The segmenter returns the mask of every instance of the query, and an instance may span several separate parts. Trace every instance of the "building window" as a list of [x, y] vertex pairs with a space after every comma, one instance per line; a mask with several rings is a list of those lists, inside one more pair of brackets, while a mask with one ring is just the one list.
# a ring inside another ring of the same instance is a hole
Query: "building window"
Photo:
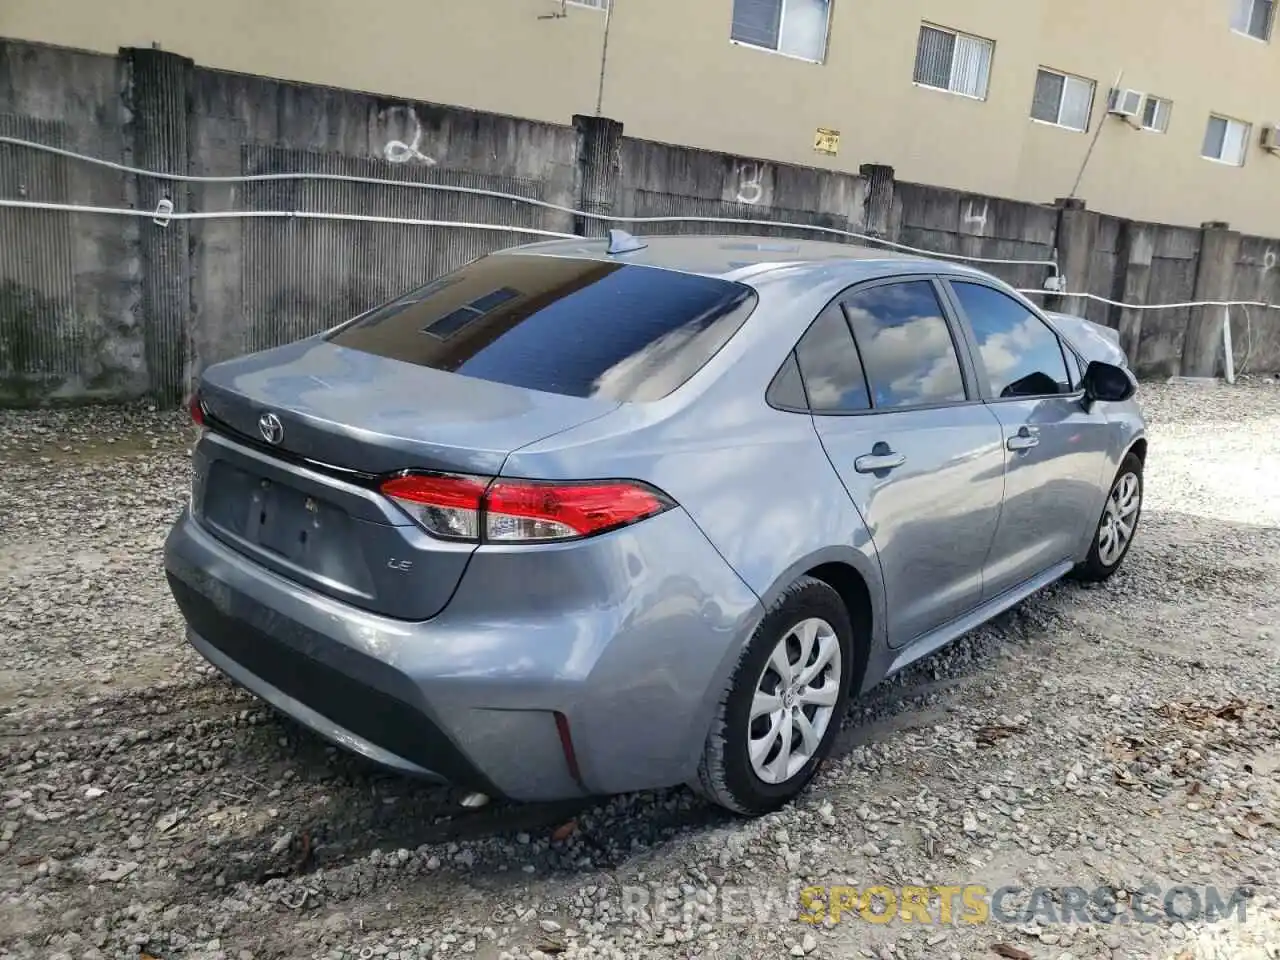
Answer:
[[825, 61], [831, 0], [734, 0], [731, 33], [731, 41], [818, 63]]
[[1236, 166], [1243, 165], [1251, 127], [1247, 123], [1212, 114], [1208, 121], [1201, 153], [1204, 158]]
[[994, 45], [991, 41], [928, 25], [921, 25], [914, 74], [914, 83], [984, 100], [987, 94]]
[[1235, 31], [1262, 41], [1269, 41], [1274, 17], [1275, 0], [1234, 0], [1234, 11], [1230, 27]]
[[1161, 133], [1167, 132], [1172, 105], [1171, 101], [1154, 96], [1148, 95], [1144, 99], [1142, 110], [1141, 125], [1144, 130]]
[[599, 10], [607, 10], [609, 0], [567, 0], [567, 4], [577, 6], [586, 7]]
[[1096, 85], [1094, 81], [1041, 68], [1037, 74], [1030, 117], [1036, 120], [1082, 132], [1088, 130]]

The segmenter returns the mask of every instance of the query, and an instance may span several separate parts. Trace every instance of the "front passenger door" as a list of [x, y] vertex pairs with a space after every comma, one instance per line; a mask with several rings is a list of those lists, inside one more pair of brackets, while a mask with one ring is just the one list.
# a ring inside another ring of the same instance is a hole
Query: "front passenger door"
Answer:
[[889, 643], [899, 647], [969, 611], [980, 602], [983, 565], [994, 535], [1001, 504], [1003, 463], [999, 425], [977, 396], [959, 352], [954, 329], [942, 309], [933, 279], [920, 278], [856, 287], [825, 309], [797, 347], [796, 354], [814, 424], [828, 457], [865, 522], [877, 550], [884, 583]]
[[991, 599], [1065, 561], [1074, 560], [1101, 509], [1099, 487], [1109, 439], [1105, 420], [1100, 413], [1084, 410], [1082, 392], [1067, 365], [1066, 351], [1056, 332], [1019, 301], [983, 282], [951, 280], [949, 284], [972, 336], [983, 395], [1001, 426], [1006, 466], [1004, 505], [984, 575], [983, 599]]

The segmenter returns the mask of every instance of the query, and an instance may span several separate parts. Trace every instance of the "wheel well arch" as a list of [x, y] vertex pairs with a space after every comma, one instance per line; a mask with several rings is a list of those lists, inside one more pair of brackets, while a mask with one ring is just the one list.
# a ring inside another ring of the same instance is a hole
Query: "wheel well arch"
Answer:
[[1139, 437], [1129, 448], [1127, 453], [1133, 453], [1144, 466], [1148, 448], [1147, 439], [1144, 437]]
[[869, 658], [874, 628], [874, 610], [868, 585], [858, 570], [847, 563], [834, 561], [821, 564], [807, 571], [806, 575], [825, 583], [839, 594], [849, 614], [854, 630], [854, 665], [849, 678], [851, 689], [856, 693], [861, 688]]

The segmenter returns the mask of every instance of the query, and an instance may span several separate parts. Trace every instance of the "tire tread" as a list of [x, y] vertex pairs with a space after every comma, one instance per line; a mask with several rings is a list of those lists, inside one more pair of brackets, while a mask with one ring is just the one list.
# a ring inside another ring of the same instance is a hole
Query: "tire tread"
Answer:
[[[750, 798], [739, 797], [728, 781], [725, 758], [729, 743], [727, 712], [730, 700], [738, 686], [744, 663], [757, 647], [778, 611], [803, 601], [801, 597], [806, 593], [815, 593], [835, 601], [844, 616], [844, 624], [833, 624], [838, 632], [843, 628], [855, 644], [863, 640], [853, 635], [852, 624], [839, 593], [824, 581], [805, 575], [796, 580], [771, 605], [751, 639], [744, 647], [731, 675], [731, 679], [721, 695], [698, 768], [696, 779], [688, 785], [704, 799], [740, 815], [753, 816], [768, 812], [780, 803], [753, 803]], [[847, 693], [838, 703], [839, 710], [831, 722], [837, 729], [842, 725], [844, 710], [847, 703]], [[847, 691], [849, 678], [847, 674], [843, 678]], [[846, 655], [844, 663], [853, 663], [852, 658]], [[764, 642], [774, 642], [774, 637], [767, 637]], [[820, 760], [813, 772], [822, 764]], [[795, 791], [803, 789], [803, 783]]]
[[1101, 560], [1098, 553], [1098, 536], [1102, 517], [1098, 518], [1087, 557], [1070, 570], [1070, 576], [1077, 581], [1087, 583], [1100, 583], [1105, 581], [1117, 572], [1125, 560], [1137, 534], [1137, 525], [1141, 516], [1145, 491], [1142, 460], [1133, 452], [1129, 451], [1122, 460], [1107, 494], [1109, 499], [1116, 480], [1126, 472], [1133, 472], [1138, 476], [1140, 497], [1138, 512], [1135, 518], [1135, 530], [1123, 552], [1113, 565], [1107, 566]]

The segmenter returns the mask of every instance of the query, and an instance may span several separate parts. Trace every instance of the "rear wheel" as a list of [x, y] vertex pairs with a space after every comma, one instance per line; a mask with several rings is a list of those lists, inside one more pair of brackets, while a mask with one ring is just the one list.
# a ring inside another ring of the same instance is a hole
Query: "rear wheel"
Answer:
[[853, 657], [853, 631], [849, 615], [839, 594], [826, 583], [807, 576], [799, 579], [772, 605], [752, 636], [722, 699], [705, 746], [695, 789], [709, 800], [743, 815], [758, 816], [781, 807], [802, 792], [830, 751], [847, 708]]
[[1075, 578], [1087, 582], [1100, 582], [1106, 580], [1118, 570], [1132, 543], [1141, 513], [1143, 490], [1143, 463], [1134, 453], [1128, 453], [1115, 477], [1095, 533], [1087, 558], [1072, 571]]

